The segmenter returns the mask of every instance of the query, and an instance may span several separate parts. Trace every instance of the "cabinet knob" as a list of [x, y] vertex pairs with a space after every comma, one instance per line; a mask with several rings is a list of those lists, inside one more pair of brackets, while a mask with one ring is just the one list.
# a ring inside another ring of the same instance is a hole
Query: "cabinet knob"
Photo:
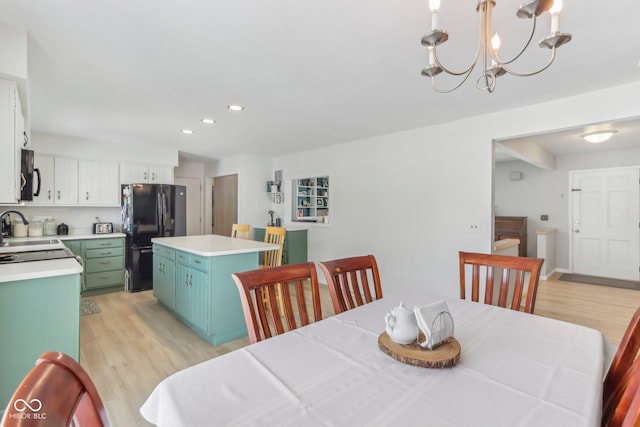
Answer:
[[86, 192], [86, 197], [85, 195], [87, 202], [89, 200], [90, 196], [89, 197], [89, 192]]
[[51, 200], [52, 198], [52, 194], [51, 190], [48, 190], [48, 200]]
[[60, 200], [61, 198], [61, 192], [59, 189], [57, 192], [57, 199]]

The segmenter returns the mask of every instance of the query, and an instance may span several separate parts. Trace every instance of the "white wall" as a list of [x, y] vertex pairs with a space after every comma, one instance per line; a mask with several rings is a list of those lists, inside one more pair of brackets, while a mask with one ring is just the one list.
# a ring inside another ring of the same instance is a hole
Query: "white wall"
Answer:
[[[309, 231], [309, 259], [316, 262], [340, 257], [371, 253], [378, 259], [385, 292], [389, 293], [407, 287], [418, 288], [452, 296], [458, 296], [458, 250], [490, 252], [492, 239], [493, 171], [492, 140], [567, 128], [589, 123], [631, 117], [640, 115], [640, 104], [635, 101], [640, 95], [640, 82], [628, 85], [560, 100], [400, 133], [392, 134], [274, 158], [272, 170], [282, 169], [285, 180], [285, 204], [281, 209], [287, 214], [291, 209], [291, 178], [328, 173], [331, 181], [331, 223], [327, 225], [312, 225]], [[467, 230], [471, 224], [479, 224], [480, 233], [472, 233]]]
[[39, 153], [89, 160], [98, 160], [114, 162], [122, 162], [179, 166], [177, 150], [141, 144], [137, 145], [124, 145], [112, 142], [89, 140], [62, 135], [42, 133], [33, 131], [31, 137], [31, 148]]
[[[537, 252], [536, 229], [549, 227], [558, 229], [556, 237], [556, 268], [564, 270], [569, 270], [569, 240], [571, 236], [569, 228], [569, 171], [629, 166], [640, 166], [640, 148], [617, 150], [599, 153], [588, 153], [556, 156], [556, 170], [551, 171], [540, 169], [521, 161], [498, 163], [495, 169], [495, 215], [528, 216], [528, 256], [534, 256]], [[510, 171], [522, 171], [524, 176], [522, 181], [508, 181]], [[549, 221], [540, 221], [540, 214], [549, 214]]]

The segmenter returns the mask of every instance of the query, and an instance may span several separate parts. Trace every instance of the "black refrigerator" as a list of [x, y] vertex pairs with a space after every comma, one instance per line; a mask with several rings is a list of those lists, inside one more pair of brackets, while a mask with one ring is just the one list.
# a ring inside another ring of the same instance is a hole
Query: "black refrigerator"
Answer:
[[153, 288], [153, 266], [152, 239], [158, 237], [186, 236], [186, 187], [178, 185], [150, 184], [131, 184], [122, 186], [122, 213], [123, 231], [126, 235], [126, 248], [125, 259], [127, 276], [126, 285], [127, 291], [136, 292]]

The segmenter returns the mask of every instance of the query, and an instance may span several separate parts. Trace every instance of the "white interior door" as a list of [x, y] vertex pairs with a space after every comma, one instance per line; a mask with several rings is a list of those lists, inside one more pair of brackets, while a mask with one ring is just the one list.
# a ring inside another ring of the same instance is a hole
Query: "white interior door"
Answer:
[[186, 231], [187, 235], [199, 235], [203, 234], [202, 227], [202, 180], [198, 178], [175, 177], [174, 183], [177, 185], [183, 185], [187, 187], [186, 215], [187, 223]]
[[571, 172], [572, 216], [572, 251], [573, 273], [580, 274], [630, 280], [640, 280], [640, 173], [638, 169], [627, 168]]

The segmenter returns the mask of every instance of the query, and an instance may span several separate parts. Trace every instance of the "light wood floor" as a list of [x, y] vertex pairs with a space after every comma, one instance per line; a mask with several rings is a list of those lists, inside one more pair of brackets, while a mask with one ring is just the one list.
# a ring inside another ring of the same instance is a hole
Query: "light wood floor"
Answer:
[[[151, 290], [134, 294], [123, 292], [101, 295], [92, 297], [102, 309], [101, 313], [81, 317], [81, 363], [94, 381], [103, 399], [113, 426], [148, 426], [139, 413], [139, 408], [161, 380], [177, 371], [249, 344], [247, 337], [218, 347], [208, 344], [157, 304]], [[540, 283], [535, 310], [536, 314], [583, 325], [600, 330], [617, 346], [631, 317], [640, 303], [640, 291], [570, 283], [551, 280]], [[326, 287], [322, 286], [323, 317], [334, 315]]]

